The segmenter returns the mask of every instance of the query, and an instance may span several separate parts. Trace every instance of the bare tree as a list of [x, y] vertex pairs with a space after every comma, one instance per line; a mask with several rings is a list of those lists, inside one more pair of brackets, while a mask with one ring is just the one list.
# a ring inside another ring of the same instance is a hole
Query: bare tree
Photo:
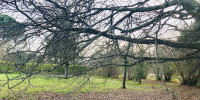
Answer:
[[[81, 53], [95, 41], [103, 42], [102, 38], [115, 41], [119, 40], [123, 42], [128, 42], [132, 44], [144, 44], [150, 47], [154, 44], [158, 47], [158, 45], [163, 45], [168, 46], [173, 48], [188, 49], [193, 49], [195, 54], [200, 48], [200, 42], [180, 42], [163, 37], [172, 32], [180, 32], [179, 28], [182, 23], [187, 24], [186, 20], [194, 20], [196, 21], [200, 19], [200, 3], [194, 0], [164, 0], [160, 2], [156, 2], [156, 0], [135, 0], [133, 1], [129, 0], [125, 2], [118, 0], [0, 0], [0, 13], [11, 12], [15, 15], [16, 14], [20, 14], [25, 24], [25, 34], [23, 37], [19, 38], [17, 42], [15, 42], [15, 46], [23, 43], [24, 44], [31, 40], [35, 38], [41, 38], [40, 43], [35, 50], [30, 50], [20, 49], [24, 52], [30, 52], [36, 55], [41, 55], [35, 67], [40, 63], [44, 62], [51, 54], [47, 53], [48, 48], [64, 39], [68, 39], [76, 36], [77, 35], [79, 36], [76, 40], [76, 50], [73, 54], [74, 57]], [[171, 61], [178, 61], [190, 59], [199, 59], [200, 56], [196, 55], [183, 56], [179, 57], [158, 57], [147, 55], [143, 57], [138, 57], [133, 54], [126, 54], [128, 53], [119, 55], [124, 57], [125, 61], [127, 58], [135, 59], [135, 61], [128, 64], [125, 62], [126, 66], [132, 66], [145, 61], [156, 61], [160, 62]], [[69, 60], [67, 60], [59, 63], [51, 69], [43, 70], [49, 72], [63, 65], [67, 64]], [[33, 71], [30, 69], [26, 71], [27, 76], [23, 78], [25, 79], [33, 75], [41, 72], [42, 70], [37, 71]], [[35, 57], [30, 57], [15, 71], [17, 71], [23, 68], [26, 62], [27, 62]], [[85, 57], [85, 62], [91, 61], [98, 58], [93, 57], [89, 56]], [[56, 38], [50, 42], [46, 42], [52, 37], [56, 37], [60, 35], [64, 37], [60, 38]], [[62, 51], [57, 50], [54, 54], [58, 54]], [[91, 70], [96, 68], [89, 68], [85, 71]], [[126, 25], [133, 26], [127, 29]], [[10, 53], [16, 52], [16, 50], [11, 50]], [[92, 50], [87, 52], [89, 53], [93, 51]]]

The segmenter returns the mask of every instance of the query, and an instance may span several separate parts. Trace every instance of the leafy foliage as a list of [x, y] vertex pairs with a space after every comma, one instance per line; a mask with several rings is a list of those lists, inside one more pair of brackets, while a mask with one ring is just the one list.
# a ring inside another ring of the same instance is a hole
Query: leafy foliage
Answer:
[[18, 37], [22, 35], [25, 31], [25, 24], [20, 23], [15, 21], [15, 19], [9, 16], [0, 14], [0, 37], [2, 40], [11, 39], [18, 39], [15, 37]]
[[104, 68], [100, 68], [98, 69], [93, 71], [94, 75], [107, 77], [118, 78], [121, 73], [121, 69], [119, 67], [115, 66], [108, 66]]
[[[37, 63], [27, 63], [23, 69], [19, 71], [16, 72], [19, 73], [25, 73], [30, 70], [30, 71], [34, 69], [31, 68], [35, 68], [34, 71], [42, 71], [51, 69], [57, 65], [55, 64], [50, 64], [44, 63], [46, 64], [41, 64], [37, 65]], [[21, 66], [15, 65], [17, 64], [11, 63], [1, 62], [0, 65], [0, 73], [12, 72], [12, 71], [16, 70]], [[83, 74], [82, 71], [83, 73], [86, 69], [86, 67], [79, 65], [69, 65], [69, 73], [70, 75]], [[65, 72], [65, 66], [60, 66], [60, 67], [56, 69], [52, 72], [50, 73], [59, 74], [64, 74]], [[38, 67], [35, 67], [36, 66]]]
[[[200, 70], [199, 66], [200, 62], [199, 59], [194, 59], [192, 60], [188, 60], [177, 62], [176, 65], [179, 75], [180, 73], [181, 79], [182, 84], [193, 85], [197, 85], [200, 81]], [[199, 21], [196, 21], [193, 25], [193, 26], [188, 29], [186, 29], [181, 32], [181, 36], [178, 39], [179, 42], [188, 42], [190, 43], [195, 42], [199, 42], [200, 40], [200, 26]], [[194, 50], [182, 49], [183, 50], [179, 50], [179, 51], [182, 55], [186, 55], [194, 52]], [[199, 55], [199, 53], [195, 53], [195, 55]]]
[[181, 35], [178, 39], [178, 41], [183, 42], [193, 42], [200, 41], [200, 27], [199, 22], [195, 22], [189, 29], [186, 29], [182, 30]]
[[174, 62], [168, 62], [163, 64], [166, 64], [163, 66], [164, 76], [164, 80], [166, 81], [170, 81], [175, 71], [176, 66]]
[[146, 63], [140, 63], [136, 66], [134, 66], [134, 71], [133, 78], [137, 80], [135, 81], [140, 81], [140, 79], [146, 79], [146, 78], [148, 74], [147, 73], [148, 67]]

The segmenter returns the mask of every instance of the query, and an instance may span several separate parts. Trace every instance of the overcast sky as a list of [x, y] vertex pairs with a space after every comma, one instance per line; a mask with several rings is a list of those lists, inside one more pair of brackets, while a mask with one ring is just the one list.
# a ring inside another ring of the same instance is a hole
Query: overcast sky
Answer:
[[[114, 2], [114, 5], [124, 5], [134, 4], [135, 1], [142, 1], [140, 0], [98, 0], [100, 1], [104, 1], [109, 4], [113, 5], [112, 3]], [[15, 13], [7, 11], [8, 10], [2, 10], [4, 11], [0, 11], [4, 14], [6, 14], [13, 17], [14, 18], [19, 22], [23, 22], [25, 21], [25, 17], [19, 13], [16, 13], [15, 11]], [[169, 31], [166, 33], [165, 34], [166, 30], [164, 30], [160, 33], [164, 33], [161, 37], [163, 38], [172, 40], [176, 40], [176, 37], [180, 35], [179, 34], [178, 32]], [[30, 40], [30, 44], [31, 44], [30, 46], [31, 50], [36, 50], [36, 49], [41, 43], [42, 39], [41, 38], [38, 38]], [[164, 0], [149, 0], [151, 1], [147, 3], [150, 5], [157, 5], [162, 3], [166, 1]], [[169, 23], [178, 24], [180, 25], [178, 26], [184, 26], [184, 23], [180, 23], [176, 20], [170, 20]], [[192, 21], [193, 20], [190, 20], [186, 22], [190, 24]], [[44, 0], [35, 0], [38, 1], [42, 2]], [[103, 4], [100, 6], [104, 6]], [[173, 9], [171, 8], [170, 8], [168, 9]], [[200, 0], [197, 0], [199, 1], [200, 1]]]

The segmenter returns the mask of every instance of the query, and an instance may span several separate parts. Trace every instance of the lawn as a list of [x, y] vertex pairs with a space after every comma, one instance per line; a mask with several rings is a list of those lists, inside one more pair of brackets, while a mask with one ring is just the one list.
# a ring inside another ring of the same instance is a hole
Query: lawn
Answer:
[[[114, 97], [116, 97], [123, 94], [120, 98], [124, 96], [124, 95], [128, 95], [133, 96], [133, 94], [137, 97], [144, 97], [149, 95], [154, 97], [154, 95], [160, 96], [162, 97], [168, 95], [166, 91], [165, 90], [165, 86], [161, 83], [163, 82], [148, 80], [143, 80], [144, 83], [140, 84], [137, 82], [129, 80], [126, 83], [127, 89], [122, 89], [122, 80], [95, 76], [90, 77], [86, 76], [80, 77], [76, 77], [68, 79], [60, 78], [64, 76], [54, 77], [50, 77], [46, 75], [36, 75], [38, 76], [34, 76], [13, 88], [8, 90], [8, 86], [12, 87], [13, 86], [20, 82], [21, 79], [11, 81], [10, 83], [3, 87], [1, 91], [0, 92], [0, 99], [17, 99], [21, 98], [32, 99], [37, 99], [36, 97], [47, 95], [48, 98], [45, 97], [45, 99], [48, 99], [49, 97], [53, 98], [57, 96], [57, 95], [61, 95], [59, 96], [65, 98], [67, 96], [62, 94], [79, 93], [76, 97], [80, 97], [80, 99], [83, 99], [83, 97], [89, 97], [84, 99], [90, 99], [90, 98], [88, 93], [92, 93], [92, 95], [97, 95], [97, 97], [102, 97], [102, 95], [107, 95]], [[17, 76], [17, 74], [10, 74], [7, 76], [5, 74], [0, 74], [0, 84], [2, 84], [8, 81], [1, 81], [7, 79], [7, 77], [11, 77], [10, 78]], [[177, 83], [173, 82], [171, 83], [166, 83], [172, 86], [177, 86]], [[198, 89], [193, 92], [199, 91]], [[195, 93], [195, 97], [198, 96]], [[194, 93], [192, 92], [191, 92], [192, 95]], [[180, 90], [179, 88], [180, 92], [183, 92]], [[145, 94], [145, 96], [142, 95]], [[178, 94], [181, 95], [183, 94]], [[69, 94], [68, 97], [70, 96]]]
[[[20, 82], [22, 80], [14, 80], [10, 82], [5, 86], [4, 86], [0, 92], [0, 98], [13, 97], [17, 95], [17, 97], [23, 96], [24, 95], [28, 95], [39, 94], [43, 92], [50, 91], [56, 93], [62, 93], [77, 92], [82, 92], [82, 93], [94, 91], [95, 92], [105, 92], [111, 90], [117, 89], [121, 89], [122, 85], [122, 80], [118, 79], [107, 78], [101, 77], [86, 77], [88, 76], [82, 77], [78, 77], [67, 79], [60, 78], [54, 77], [49, 77], [42, 75], [36, 75], [38, 76], [31, 77], [31, 78], [24, 81], [24, 82], [17, 86], [11, 89], [8, 89], [8, 86], [12, 87], [13, 86]], [[139, 85], [138, 82], [130, 81], [128, 80], [126, 84], [128, 89], [131, 89], [143, 91], [154, 91], [149, 87], [156, 87], [162, 89], [164, 89], [164, 87], [160, 85], [147, 84], [143, 84]], [[6, 79], [6, 74], [0, 74], [0, 83], [1, 85], [8, 81]], [[11, 78], [17, 76], [17, 74], [11, 74], [7, 76]], [[148, 90], [146, 89], [147, 87], [148, 89]]]

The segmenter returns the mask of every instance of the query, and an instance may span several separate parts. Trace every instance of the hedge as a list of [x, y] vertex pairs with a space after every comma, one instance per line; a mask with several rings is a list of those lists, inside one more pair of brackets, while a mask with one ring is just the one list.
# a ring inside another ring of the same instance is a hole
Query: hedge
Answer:
[[[22, 67], [19, 71], [15, 72], [16, 73], [25, 73], [29, 71], [33, 72], [36, 71], [34, 72], [39, 71], [48, 72], [48, 70], [49, 70], [56, 66], [56, 64], [51, 64], [45, 63], [36, 65], [38, 64], [35, 63], [28, 63]], [[0, 62], [0, 73], [4, 73], [11, 72], [15, 70], [16, 70], [22, 66], [17, 64], [11, 63]], [[68, 70], [69, 74], [73, 75], [76, 74], [80, 73], [81, 71], [81, 73], [87, 68], [81, 65], [69, 65]], [[59, 66], [59, 67], [51, 72], [49, 73], [60, 74], [64, 74], [65, 72], [65, 66]]]

